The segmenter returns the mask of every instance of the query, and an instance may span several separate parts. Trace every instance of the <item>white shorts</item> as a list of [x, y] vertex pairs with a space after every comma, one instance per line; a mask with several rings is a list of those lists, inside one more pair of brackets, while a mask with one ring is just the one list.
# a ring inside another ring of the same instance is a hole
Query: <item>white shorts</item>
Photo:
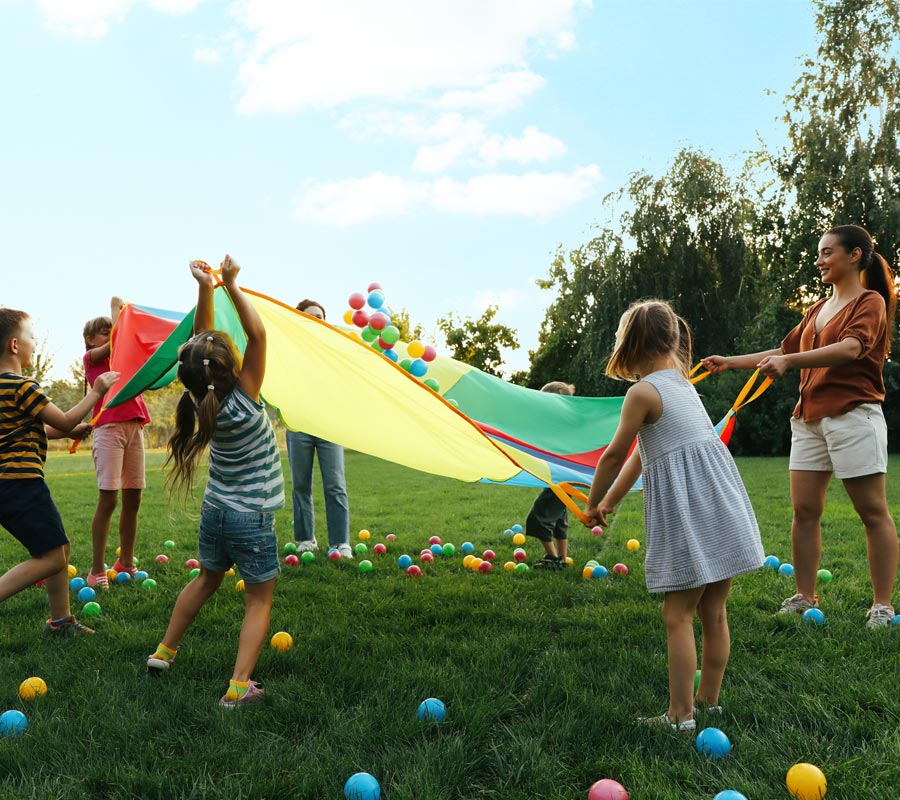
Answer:
[[838, 479], [846, 479], [887, 472], [887, 430], [881, 404], [861, 404], [847, 413], [807, 423], [800, 419], [791, 418], [792, 436], [789, 469], [797, 471], [833, 472]]

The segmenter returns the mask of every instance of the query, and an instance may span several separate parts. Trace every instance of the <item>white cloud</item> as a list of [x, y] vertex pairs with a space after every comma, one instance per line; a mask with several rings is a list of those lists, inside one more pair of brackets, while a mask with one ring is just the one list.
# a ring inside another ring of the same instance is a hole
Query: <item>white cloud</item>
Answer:
[[479, 156], [486, 164], [493, 165], [501, 161], [515, 161], [520, 163], [541, 162], [566, 154], [565, 144], [559, 139], [553, 136], [543, 133], [533, 126], [528, 126], [520, 138], [510, 137], [492, 136], [486, 139], [479, 148]]
[[195, 49], [193, 56], [195, 61], [202, 63], [218, 63], [221, 59], [221, 53], [216, 49], [209, 46], [200, 46]]
[[327, 4], [314, 0], [239, 0], [232, 9], [236, 19], [251, 35], [250, 55], [241, 66], [238, 79], [244, 92], [237, 107], [244, 113], [281, 112], [336, 106], [361, 99], [422, 100], [437, 92], [447, 108], [483, 108], [492, 101], [512, 108], [544, 81], [529, 70], [525, 59], [533, 47], [552, 52], [560, 41], [571, 47], [571, 36], [560, 36], [571, 30], [576, 6], [585, 5], [584, 0], [384, 0], [333, 0]]
[[[37, 4], [43, 15], [45, 22], [50, 29], [64, 34], [87, 38], [99, 38], [107, 35], [111, 23], [121, 22], [132, 7], [139, 4], [141, 0], [37, 0]], [[184, 14], [196, 8], [204, 0], [143, 0], [145, 4], [158, 11], [170, 14]]]
[[514, 215], [540, 219], [546, 219], [592, 195], [603, 178], [597, 165], [588, 165], [567, 173], [485, 174], [462, 181], [445, 177], [430, 181], [418, 181], [377, 173], [361, 179], [314, 183], [307, 186], [295, 210], [295, 216], [304, 222], [339, 227], [346, 227], [377, 218], [402, 216], [423, 207], [448, 213], [483, 216], [490, 215]]

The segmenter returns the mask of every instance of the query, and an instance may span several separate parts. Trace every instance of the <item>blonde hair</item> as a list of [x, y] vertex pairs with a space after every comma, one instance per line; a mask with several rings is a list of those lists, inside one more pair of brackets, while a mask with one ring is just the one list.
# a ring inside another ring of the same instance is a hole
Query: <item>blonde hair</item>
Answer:
[[92, 345], [89, 344], [87, 340], [94, 337], [102, 330], [111, 330], [113, 325], [111, 318], [107, 316], [100, 316], [87, 321], [84, 326], [83, 331], [83, 336], [86, 349], [91, 349]]
[[196, 463], [215, 432], [217, 415], [221, 401], [232, 391], [240, 373], [242, 358], [230, 336], [225, 332], [209, 330], [197, 334], [180, 348], [177, 376], [186, 389], [176, 408], [174, 430], [168, 441], [168, 452], [164, 467], [167, 471], [166, 484], [172, 490], [181, 491], [186, 496], [192, 490]]
[[572, 396], [575, 392], [575, 386], [561, 381], [552, 381], [543, 386], [540, 391], [557, 394]]
[[640, 379], [639, 368], [650, 360], [672, 355], [677, 370], [687, 377], [690, 366], [691, 335], [686, 322], [676, 314], [669, 304], [660, 300], [646, 300], [634, 303], [625, 311], [620, 319], [615, 346], [605, 370], [606, 375], [619, 380], [636, 381]]

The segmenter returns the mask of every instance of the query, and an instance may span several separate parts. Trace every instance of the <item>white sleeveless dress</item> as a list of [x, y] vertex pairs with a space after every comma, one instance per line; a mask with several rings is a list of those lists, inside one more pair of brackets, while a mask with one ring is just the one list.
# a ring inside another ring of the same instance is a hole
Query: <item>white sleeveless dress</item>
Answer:
[[695, 588], [757, 569], [763, 564], [764, 554], [755, 515], [732, 457], [716, 432], [693, 386], [676, 370], [668, 369], [652, 373], [642, 379], [656, 388], [662, 400], [662, 416], [655, 422], [642, 425], [638, 434], [638, 444], [642, 461], [646, 539], [645, 573], [648, 590], [654, 593]]

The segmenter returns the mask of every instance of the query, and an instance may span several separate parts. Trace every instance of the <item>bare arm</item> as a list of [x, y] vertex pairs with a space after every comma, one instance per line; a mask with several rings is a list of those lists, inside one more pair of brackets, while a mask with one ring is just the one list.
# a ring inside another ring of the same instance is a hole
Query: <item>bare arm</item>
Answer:
[[260, 391], [265, 374], [266, 364], [266, 332], [263, 323], [256, 310], [237, 284], [237, 276], [241, 267], [227, 254], [222, 264], [222, 278], [239, 318], [247, 338], [247, 345], [244, 353], [239, 384], [246, 394], [258, 401]]
[[642, 473], [642, 464], [639, 449], [635, 446], [631, 455], [625, 463], [620, 472], [618, 477], [598, 506], [605, 516], [612, 512], [621, 501], [630, 491]]
[[213, 296], [214, 280], [211, 269], [207, 263], [199, 260], [190, 261], [189, 269], [198, 283], [198, 300], [194, 316], [193, 333], [195, 334], [205, 330], [211, 330], [214, 326], [214, 317]]
[[80, 423], [74, 427], [71, 431], [66, 432], [45, 424], [45, 429], [48, 439], [53, 439], [70, 438], [76, 440], [80, 440], [86, 438], [92, 432], [92, 426], [88, 423]]
[[[54, 435], [48, 432], [49, 438], [60, 438], [67, 435], [76, 428], [82, 419], [105, 394], [108, 390], [119, 378], [119, 372], [106, 372], [99, 376], [90, 390], [78, 404], [68, 411], [64, 412], [51, 402], [41, 411], [40, 418], [45, 426], [49, 425]], [[57, 432], [61, 436], [55, 436]]]
[[857, 359], [862, 352], [862, 343], [854, 337], [847, 337], [839, 342], [809, 351], [774, 355], [762, 359], [758, 365], [759, 369], [770, 378], [781, 377], [788, 369], [797, 368], [811, 368], [837, 366], [843, 364], [849, 363]]
[[725, 357], [716, 355], [708, 356], [701, 360], [705, 369], [714, 374], [720, 373], [733, 369], [756, 369], [762, 360], [769, 357], [782, 355], [781, 347], [770, 350], [756, 353]]

